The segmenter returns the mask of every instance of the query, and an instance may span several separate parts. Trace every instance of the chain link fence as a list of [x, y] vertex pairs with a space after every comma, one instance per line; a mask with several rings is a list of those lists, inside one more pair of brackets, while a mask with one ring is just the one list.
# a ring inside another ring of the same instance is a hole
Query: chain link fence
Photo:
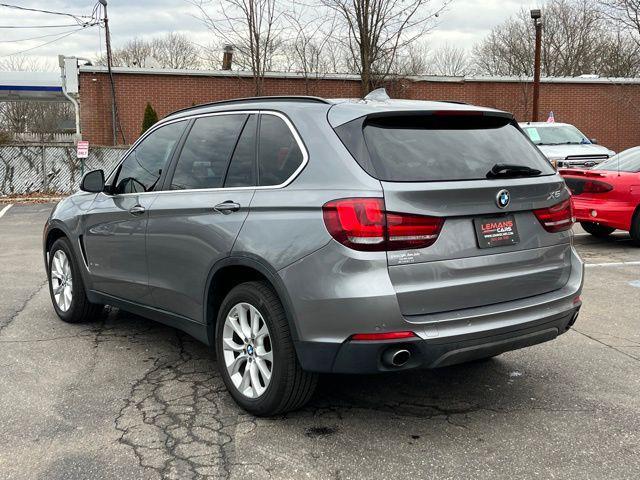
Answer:
[[0, 195], [21, 194], [27, 194], [35, 192], [58, 193], [71, 193], [78, 189], [83, 173], [95, 169], [102, 169], [108, 174], [125, 152], [127, 148], [117, 147], [91, 147], [89, 151], [89, 158], [83, 160], [76, 158], [76, 149], [74, 145], [28, 144], [0, 145]]

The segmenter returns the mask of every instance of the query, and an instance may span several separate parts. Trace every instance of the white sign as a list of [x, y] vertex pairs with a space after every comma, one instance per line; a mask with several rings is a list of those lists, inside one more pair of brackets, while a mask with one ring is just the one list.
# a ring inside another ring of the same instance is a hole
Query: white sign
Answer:
[[77, 158], [81, 159], [88, 158], [89, 148], [89, 142], [87, 141], [78, 141], [77, 146]]

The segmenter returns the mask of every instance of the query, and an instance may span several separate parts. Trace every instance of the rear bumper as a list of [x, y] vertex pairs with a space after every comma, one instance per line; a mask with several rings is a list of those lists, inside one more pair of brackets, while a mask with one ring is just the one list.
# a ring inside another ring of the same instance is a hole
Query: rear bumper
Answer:
[[572, 196], [572, 202], [575, 216], [577, 221], [582, 222], [593, 222], [598, 223], [615, 228], [628, 231], [630, 230], [631, 222], [636, 206], [635, 204], [625, 202], [599, 199], [585, 198], [581, 198], [581, 196]]
[[[347, 341], [338, 345], [326, 343], [304, 342], [298, 346], [303, 368], [314, 371], [355, 374], [367, 374], [406, 370], [420, 368], [436, 368], [458, 364], [492, 356], [552, 340], [569, 330], [577, 318], [580, 306], [577, 306], [570, 311], [525, 328], [520, 328], [497, 334], [493, 332], [485, 332], [489, 335], [475, 338], [448, 339], [442, 342], [417, 338], [409, 341]], [[391, 352], [406, 349], [411, 355], [407, 363], [399, 367], [386, 363], [383, 359], [387, 351]]]
[[[401, 330], [412, 330], [418, 336], [408, 341], [303, 341], [295, 343], [302, 368], [310, 371], [340, 373], [373, 373], [404, 370], [418, 368], [433, 368], [451, 365], [498, 354], [551, 340], [566, 332], [576, 320], [581, 304], [577, 298], [581, 292], [583, 283], [584, 265], [576, 253], [572, 250], [572, 272], [567, 284], [561, 289], [541, 295], [504, 303], [431, 315], [403, 317]], [[409, 361], [399, 368], [384, 363], [383, 356], [388, 349], [407, 349], [411, 354]]]

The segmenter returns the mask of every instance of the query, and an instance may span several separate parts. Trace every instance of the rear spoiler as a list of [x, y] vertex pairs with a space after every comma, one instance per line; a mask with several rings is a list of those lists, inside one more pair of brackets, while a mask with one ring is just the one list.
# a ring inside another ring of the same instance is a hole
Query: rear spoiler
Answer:
[[558, 170], [559, 174], [563, 176], [581, 177], [585, 177], [596, 178], [606, 177], [606, 175], [596, 171], [579, 169], [572, 169], [562, 168]]

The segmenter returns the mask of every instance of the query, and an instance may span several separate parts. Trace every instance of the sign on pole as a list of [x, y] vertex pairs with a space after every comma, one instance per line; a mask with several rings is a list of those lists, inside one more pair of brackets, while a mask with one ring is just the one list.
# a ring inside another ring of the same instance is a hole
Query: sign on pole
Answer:
[[88, 158], [89, 148], [89, 142], [87, 141], [78, 141], [77, 146], [77, 158], [82, 159], [84, 159]]

